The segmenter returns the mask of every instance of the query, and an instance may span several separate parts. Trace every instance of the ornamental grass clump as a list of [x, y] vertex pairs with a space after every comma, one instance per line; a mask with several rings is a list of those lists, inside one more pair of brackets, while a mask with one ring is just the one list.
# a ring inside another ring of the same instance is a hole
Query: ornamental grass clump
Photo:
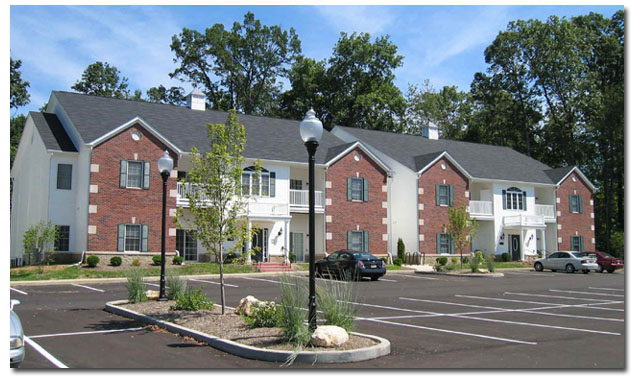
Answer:
[[476, 254], [473, 254], [469, 262], [469, 263], [472, 273], [478, 273], [479, 271], [479, 267], [481, 262], [480, 260], [480, 256]]
[[355, 283], [350, 281], [346, 282], [328, 281], [320, 284], [317, 288], [317, 303], [319, 310], [323, 312], [326, 325], [331, 325], [340, 326], [348, 332], [353, 330], [354, 321], [359, 309], [358, 304], [358, 294], [356, 288]]
[[279, 279], [280, 283], [281, 303], [282, 310], [280, 327], [281, 327], [287, 341], [299, 347], [307, 345], [311, 338], [311, 332], [306, 324], [307, 312], [308, 287], [303, 279], [286, 275], [281, 275]]
[[167, 276], [166, 281], [166, 295], [169, 300], [175, 300], [179, 294], [185, 292], [186, 288], [186, 281], [171, 271]]
[[490, 255], [487, 256], [486, 260], [486, 264], [489, 272], [494, 273], [495, 271], [494, 256], [490, 254]]
[[127, 274], [127, 280], [128, 300], [132, 303], [137, 303], [147, 301], [146, 291], [146, 287], [143, 281], [143, 272], [138, 269], [131, 269]]

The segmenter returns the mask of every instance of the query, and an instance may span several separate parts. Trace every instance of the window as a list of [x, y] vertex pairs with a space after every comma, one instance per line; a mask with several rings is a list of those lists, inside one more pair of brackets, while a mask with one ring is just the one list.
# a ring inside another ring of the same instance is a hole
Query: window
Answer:
[[361, 201], [368, 202], [369, 198], [368, 184], [368, 180], [364, 178], [347, 178], [347, 201]]
[[369, 250], [369, 237], [368, 232], [364, 231], [349, 231], [347, 237], [347, 248], [352, 250], [368, 252]]
[[450, 234], [446, 233], [437, 233], [437, 254], [454, 254], [453, 240]]
[[70, 231], [70, 226], [60, 225], [56, 226], [57, 233], [55, 243], [55, 251], [69, 251]]
[[176, 235], [176, 249], [184, 259], [186, 261], [198, 261], [197, 243], [197, 239], [192, 231], [186, 230], [178, 229]]
[[144, 252], [148, 251], [148, 225], [142, 224], [118, 224], [118, 251], [123, 251]]
[[577, 251], [582, 252], [583, 250], [583, 237], [581, 236], [572, 236], [571, 239], [571, 250], [573, 251]]
[[295, 179], [291, 179], [290, 182], [290, 189], [293, 190], [302, 190], [302, 180]]
[[514, 187], [510, 187], [509, 189], [503, 191], [503, 209], [512, 210], [527, 210], [526, 199], [526, 191], [523, 191], [518, 188]]
[[130, 161], [122, 160], [120, 167], [120, 188], [136, 188], [147, 189], [149, 188], [150, 174], [150, 162], [146, 161]]
[[261, 169], [260, 175], [256, 175], [254, 165], [243, 169], [242, 180], [242, 192], [244, 195], [248, 195], [270, 197], [275, 197], [276, 174], [265, 169]]
[[58, 164], [57, 171], [57, 189], [71, 190], [72, 181], [72, 165], [68, 164]]
[[573, 213], [582, 213], [582, 199], [581, 195], [569, 195], [569, 200], [570, 212]]
[[453, 187], [450, 185], [436, 185], [436, 205], [449, 206], [453, 206]]

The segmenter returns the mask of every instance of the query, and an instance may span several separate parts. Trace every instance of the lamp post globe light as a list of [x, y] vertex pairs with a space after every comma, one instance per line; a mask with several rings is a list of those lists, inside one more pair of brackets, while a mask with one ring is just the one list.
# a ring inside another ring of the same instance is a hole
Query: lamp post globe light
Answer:
[[163, 180], [162, 203], [162, 219], [161, 242], [161, 266], [160, 285], [160, 289], [158, 301], [167, 301], [165, 293], [165, 259], [166, 225], [166, 202], [167, 180], [173, 167], [173, 161], [168, 152], [165, 149], [163, 156], [158, 159], [158, 169]]
[[315, 117], [315, 112], [311, 108], [306, 114], [299, 127], [301, 137], [306, 147], [308, 154], [309, 187], [308, 191], [309, 205], [309, 308], [308, 319], [309, 329], [313, 332], [316, 328], [316, 310], [315, 287], [315, 191], [315, 153], [323, 134], [323, 126], [321, 121]]

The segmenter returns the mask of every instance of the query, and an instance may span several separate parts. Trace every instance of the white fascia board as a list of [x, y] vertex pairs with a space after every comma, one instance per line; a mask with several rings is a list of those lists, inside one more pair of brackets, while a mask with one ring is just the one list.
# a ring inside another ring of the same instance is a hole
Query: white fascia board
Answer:
[[[262, 163], [270, 164], [287, 166], [294, 167], [301, 167], [305, 168], [308, 167], [308, 163], [306, 162], [282, 161], [284, 160], [274, 160], [258, 158], [253, 158], [245, 157], [245, 163], [251, 164], [260, 159]], [[193, 154], [189, 151], [190, 152], [180, 152], [180, 158], [190, 156]], [[318, 164], [318, 163], [314, 165], [317, 167], [328, 167], [324, 164]]]
[[369, 149], [365, 145], [359, 141], [356, 142], [328, 162], [325, 163], [327, 167], [331, 165], [339, 160], [347, 154], [356, 148], [359, 147], [372, 159], [388, 173], [393, 171], [381, 160]]
[[446, 151], [443, 151], [439, 156], [434, 159], [420, 170], [417, 172], [419, 178], [422, 174], [436, 163], [439, 159], [445, 158], [448, 160], [458, 169], [471, 181], [474, 177], [470, 174]]
[[529, 185], [549, 187], [557, 188], [557, 184], [541, 183], [531, 182], [519, 181], [500, 179], [478, 178], [475, 178], [474, 177], [473, 182], [480, 182], [497, 183], [514, 184]]
[[185, 153], [172, 143], [142, 118], [138, 116], [114, 129], [108, 133], [88, 143], [89, 147], [94, 147], [103, 142], [109, 139], [137, 123], [141, 125], [148, 131], [166, 145], [170, 147], [175, 153], [181, 154]]
[[555, 185], [559, 186], [563, 182], [575, 171], [585, 182], [590, 188], [593, 192], [597, 192], [597, 188], [595, 186], [577, 166], [575, 166]]

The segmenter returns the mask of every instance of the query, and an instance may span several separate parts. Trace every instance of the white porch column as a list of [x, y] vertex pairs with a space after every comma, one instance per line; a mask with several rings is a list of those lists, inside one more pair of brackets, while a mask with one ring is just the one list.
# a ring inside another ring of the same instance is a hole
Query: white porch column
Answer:
[[520, 253], [521, 255], [520, 260], [522, 261], [524, 260], [525, 250], [524, 245], [525, 247], [524, 240], [524, 236], [523, 229], [521, 226], [520, 231], [520, 245], [519, 247], [521, 251]]
[[541, 229], [542, 233], [541, 241], [542, 245], [543, 258], [544, 257], [546, 257], [546, 243], [545, 239], [546, 229]]
[[[252, 241], [252, 237], [250, 236], [249, 240], [245, 242], [245, 249], [247, 253], [247, 263], [250, 264], [251, 264], [251, 250], [252, 246], [251, 245]], [[248, 226], [250, 232], [252, 229], [252, 224], [251, 220], [248, 220]]]
[[285, 223], [284, 232], [284, 249], [285, 247], [284, 256], [284, 260], [286, 263], [290, 263], [289, 258], [290, 246], [289, 233], [290, 225], [290, 221], [286, 219]]

